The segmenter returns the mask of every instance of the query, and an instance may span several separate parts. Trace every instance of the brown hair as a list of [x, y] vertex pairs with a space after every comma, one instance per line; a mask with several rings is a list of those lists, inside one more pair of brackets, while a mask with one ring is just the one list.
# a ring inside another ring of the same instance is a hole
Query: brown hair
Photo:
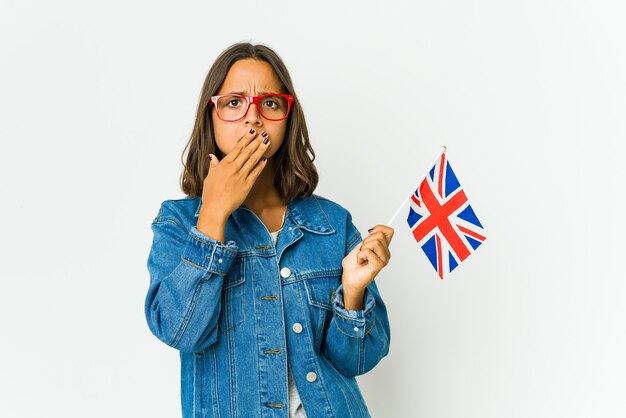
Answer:
[[[305, 118], [296, 94], [288, 71], [281, 58], [270, 48], [264, 45], [253, 45], [247, 42], [232, 44], [219, 55], [208, 72], [201, 92], [193, 131], [181, 157], [184, 167], [180, 180], [182, 191], [189, 196], [201, 196], [204, 181], [209, 169], [208, 153], [213, 153], [221, 161], [223, 155], [217, 146], [214, 135], [209, 104], [210, 98], [217, 93], [224, 81], [232, 65], [239, 60], [249, 58], [265, 61], [272, 66], [282, 85], [283, 93], [292, 94], [295, 98], [287, 123], [284, 141], [274, 156], [276, 173], [274, 180], [274, 185], [285, 204], [296, 198], [311, 196], [318, 183], [318, 173], [313, 163], [315, 154], [310, 144]], [[183, 157], [188, 149], [186, 164]]]

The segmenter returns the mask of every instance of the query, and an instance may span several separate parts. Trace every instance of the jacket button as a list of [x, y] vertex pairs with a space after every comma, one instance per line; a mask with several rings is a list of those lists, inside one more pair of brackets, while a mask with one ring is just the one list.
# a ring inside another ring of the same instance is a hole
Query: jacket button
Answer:
[[314, 372], [308, 372], [306, 376], [307, 381], [312, 382], [316, 381], [317, 377], [316, 373]]
[[280, 274], [282, 278], [286, 278], [290, 276], [291, 274], [291, 270], [289, 268], [285, 267], [283, 267], [280, 272]]
[[301, 333], [303, 329], [303, 326], [299, 323], [297, 322], [293, 324], [292, 328], [295, 333]]

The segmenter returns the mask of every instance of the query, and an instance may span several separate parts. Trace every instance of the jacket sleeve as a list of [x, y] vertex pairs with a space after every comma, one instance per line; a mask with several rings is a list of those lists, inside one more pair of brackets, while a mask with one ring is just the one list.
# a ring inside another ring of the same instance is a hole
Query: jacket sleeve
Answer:
[[[375, 367], [389, 352], [390, 340], [390, 326], [386, 308], [374, 280], [366, 288], [364, 296], [364, 308], [360, 310], [347, 310], [344, 305], [343, 298], [343, 286], [341, 285], [337, 288], [332, 302], [333, 316], [327, 331], [324, 346], [326, 357], [330, 359], [337, 369], [347, 377], [352, 377], [366, 373]], [[353, 248], [362, 242], [361, 235], [352, 222], [352, 217], [348, 212], [346, 249], [344, 256], [351, 252]]]
[[200, 351], [217, 341], [217, 326], [221, 308], [221, 289], [224, 278], [238, 251], [234, 240], [224, 244], [205, 235], [194, 226], [188, 231], [178, 219], [169, 212], [164, 203], [152, 223], [153, 239], [147, 262], [150, 278], [150, 283], [145, 302], [145, 314], [149, 328], [154, 335], [168, 345], [181, 351]]

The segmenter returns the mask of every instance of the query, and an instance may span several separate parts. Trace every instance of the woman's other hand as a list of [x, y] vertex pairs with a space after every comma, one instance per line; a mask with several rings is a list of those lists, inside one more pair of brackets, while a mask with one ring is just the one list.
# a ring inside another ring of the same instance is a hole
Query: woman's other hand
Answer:
[[370, 234], [347, 255], [342, 261], [342, 266], [343, 270], [342, 281], [344, 292], [344, 303], [347, 309], [362, 309], [362, 301], [365, 289], [368, 285], [389, 262], [391, 255], [389, 250], [389, 246], [394, 234], [394, 228], [379, 224], [370, 230]]

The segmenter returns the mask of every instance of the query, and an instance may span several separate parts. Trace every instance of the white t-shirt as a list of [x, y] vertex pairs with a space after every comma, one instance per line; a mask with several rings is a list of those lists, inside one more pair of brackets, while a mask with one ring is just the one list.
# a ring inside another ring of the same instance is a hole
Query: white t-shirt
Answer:
[[[288, 366], [288, 396], [289, 418], [305, 418], [307, 417], [300, 398], [289, 366], [289, 362], [287, 362]], [[270, 234], [273, 244], [276, 245], [278, 235], [280, 230], [274, 232], [270, 232]]]

